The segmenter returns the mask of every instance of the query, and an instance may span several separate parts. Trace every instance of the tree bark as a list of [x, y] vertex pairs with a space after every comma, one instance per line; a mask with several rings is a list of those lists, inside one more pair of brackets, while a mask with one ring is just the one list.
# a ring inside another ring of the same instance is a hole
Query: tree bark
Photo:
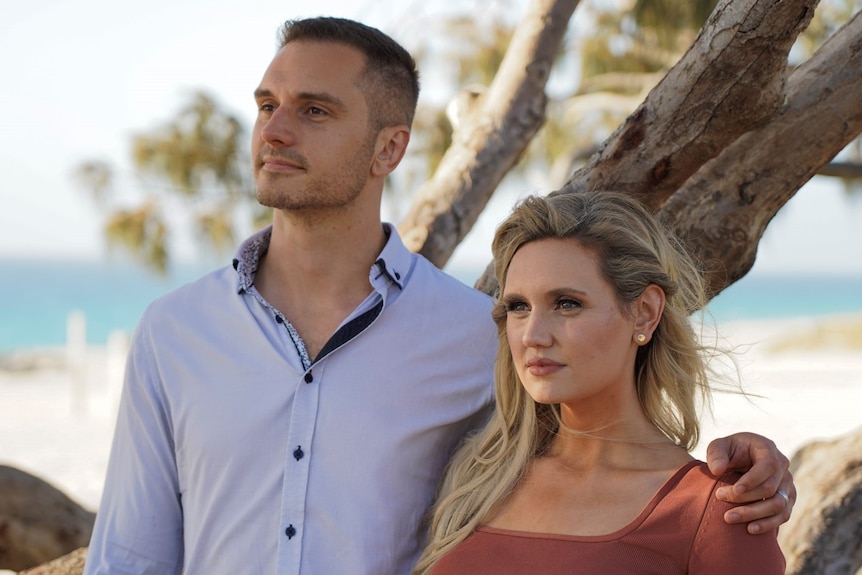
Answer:
[[800, 448], [790, 462], [798, 494], [791, 521], [779, 529], [779, 543], [787, 559], [786, 575], [854, 574], [862, 572], [862, 427], [854, 432], [832, 441], [811, 443]]
[[846, 180], [850, 180], [855, 179], [862, 180], [862, 164], [850, 162], [831, 162], [823, 166], [818, 171], [818, 175], [828, 176]]
[[795, 193], [842, 149], [862, 132], [862, 12], [859, 12], [824, 44], [811, 59], [795, 70], [788, 80], [785, 103], [769, 122], [738, 139], [717, 158], [703, 167], [671, 198], [661, 212], [665, 222], [684, 239], [687, 245], [704, 263], [712, 293], [716, 294], [748, 272], [755, 261], [757, 245], [768, 223], [778, 211]]
[[408, 248], [423, 255], [439, 267], [443, 267], [458, 245], [471, 229], [502, 179], [517, 162], [545, 120], [546, 98], [544, 90], [556, 56], [562, 44], [570, 18], [579, 0], [535, 0], [518, 27], [498, 73], [475, 113], [454, 133], [452, 145], [443, 158], [434, 176], [419, 192], [409, 213], [399, 225], [399, 232]]
[[574, 174], [560, 192], [610, 190], [626, 192], [636, 196], [655, 211], [697, 170], [745, 132], [768, 121], [783, 102], [789, 50], [811, 19], [818, 0], [723, 0], [716, 8], [688, 51], [650, 93], [642, 104], [605, 142], [599, 152]]
[[95, 514], [83, 508], [54, 487], [37, 477], [8, 466], [0, 466], [0, 569], [20, 570], [35, 566], [63, 555], [75, 549], [88, 544], [94, 521]]
[[87, 556], [88, 548], [84, 547], [75, 550], [68, 554], [36, 567], [19, 572], [19, 575], [82, 575]]
[[[602, 145], [598, 152], [556, 193], [613, 190], [631, 193], [659, 213], [668, 226], [684, 239], [692, 253], [705, 264], [711, 297], [744, 275], [753, 264], [759, 239], [774, 214], [815, 174], [862, 131], [862, 78], [860, 12], [838, 31], [816, 54], [788, 77], [786, 63], [793, 42], [809, 23], [818, 0], [724, 0], [718, 5], [691, 48], [630, 117]], [[497, 287], [489, 267], [476, 284], [476, 288], [491, 294]]]

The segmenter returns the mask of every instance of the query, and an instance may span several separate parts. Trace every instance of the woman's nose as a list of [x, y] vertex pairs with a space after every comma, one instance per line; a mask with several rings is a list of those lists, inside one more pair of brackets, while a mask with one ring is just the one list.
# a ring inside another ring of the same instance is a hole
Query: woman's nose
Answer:
[[545, 347], [551, 344], [553, 338], [550, 329], [550, 318], [541, 312], [533, 310], [527, 319], [524, 328], [522, 336], [522, 343], [528, 347]]

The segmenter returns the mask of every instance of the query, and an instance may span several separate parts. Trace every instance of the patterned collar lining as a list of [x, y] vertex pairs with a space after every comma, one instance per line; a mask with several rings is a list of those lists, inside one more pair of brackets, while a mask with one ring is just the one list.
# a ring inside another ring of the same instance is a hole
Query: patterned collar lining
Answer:
[[[255, 276], [261, 259], [268, 249], [272, 234], [272, 226], [270, 225], [254, 234], [241, 244], [232, 265], [238, 274], [238, 292], [249, 292], [254, 283]], [[404, 285], [402, 275], [394, 270], [391, 274], [387, 268], [387, 262], [381, 257], [374, 263], [382, 272], [386, 274], [390, 281], [403, 290]], [[391, 228], [385, 224], [384, 229], [388, 243], [391, 233]]]
[[254, 283], [255, 277], [261, 257], [266, 253], [270, 242], [273, 227], [269, 226], [248, 238], [240, 247], [237, 254], [237, 258], [233, 260], [233, 265], [239, 276], [239, 291], [248, 291]]

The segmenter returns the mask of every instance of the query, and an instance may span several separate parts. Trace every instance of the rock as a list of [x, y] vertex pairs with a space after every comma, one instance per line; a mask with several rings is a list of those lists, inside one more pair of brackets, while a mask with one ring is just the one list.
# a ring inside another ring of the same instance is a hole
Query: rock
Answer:
[[862, 572], [862, 427], [833, 441], [823, 441], [806, 444], [795, 453], [791, 461], [791, 467], [798, 494], [791, 520], [779, 529], [779, 542], [787, 560], [786, 575], [850, 575]]
[[22, 570], [45, 563], [88, 544], [96, 514], [85, 509], [50, 484], [30, 474], [12, 467], [0, 465], [0, 569]]

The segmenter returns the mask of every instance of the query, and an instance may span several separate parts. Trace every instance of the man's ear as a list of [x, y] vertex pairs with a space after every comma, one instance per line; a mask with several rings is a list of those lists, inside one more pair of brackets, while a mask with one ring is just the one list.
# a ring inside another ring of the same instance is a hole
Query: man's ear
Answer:
[[371, 167], [371, 176], [385, 177], [395, 169], [403, 158], [410, 138], [410, 132], [406, 125], [397, 125], [383, 128], [378, 135], [375, 147], [375, 155]]
[[[666, 298], [664, 291], [658, 285], [650, 284], [635, 302], [635, 319], [633, 335], [634, 341], [642, 345], [650, 340], [661, 318], [665, 304]], [[645, 338], [638, 338], [642, 334]]]

